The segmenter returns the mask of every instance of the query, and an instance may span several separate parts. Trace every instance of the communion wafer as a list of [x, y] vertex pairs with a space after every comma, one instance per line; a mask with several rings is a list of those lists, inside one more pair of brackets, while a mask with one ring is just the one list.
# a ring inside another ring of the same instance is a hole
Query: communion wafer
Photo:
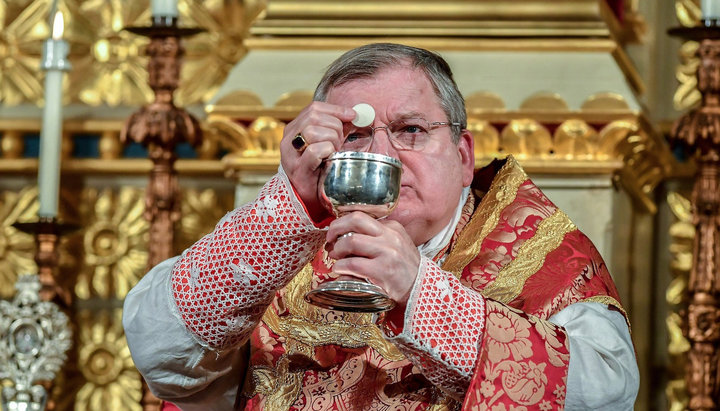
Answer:
[[358, 127], [366, 127], [372, 124], [374, 120], [375, 116], [375, 112], [372, 106], [366, 103], [359, 103], [352, 108], [356, 113], [356, 117], [352, 120], [352, 124]]

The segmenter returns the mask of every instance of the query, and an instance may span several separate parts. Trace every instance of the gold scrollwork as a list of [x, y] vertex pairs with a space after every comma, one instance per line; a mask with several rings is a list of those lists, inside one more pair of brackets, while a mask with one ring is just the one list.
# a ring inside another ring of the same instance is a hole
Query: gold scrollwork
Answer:
[[[676, 110], [681, 111], [691, 108], [700, 101], [701, 95], [697, 88], [697, 81], [696, 74], [699, 63], [699, 59], [696, 55], [699, 44], [695, 41], [686, 41], [681, 46], [679, 51], [680, 57], [680, 63], [676, 69], [676, 75], [679, 85], [673, 96], [673, 105]], [[697, 25], [701, 15], [701, 11], [697, 0], [676, 0], [675, 3], [676, 16], [681, 25], [688, 27]]]
[[676, 220], [671, 224], [669, 231], [671, 242], [669, 248], [672, 258], [670, 266], [673, 278], [666, 292], [666, 300], [673, 310], [666, 319], [666, 326], [669, 338], [668, 351], [670, 358], [669, 374], [671, 379], [665, 390], [670, 410], [686, 410], [689, 399], [684, 374], [686, 363], [685, 355], [690, 348], [690, 343], [683, 333], [684, 323], [679, 311], [687, 308], [687, 283], [692, 263], [693, 242], [695, 235], [695, 227], [692, 222], [691, 202], [685, 195], [675, 192], [670, 192], [667, 197], [668, 205]]
[[[151, 101], [153, 95], [147, 82], [147, 38], [135, 35], [123, 29], [130, 26], [150, 26], [149, 0], [126, 2], [99, 0], [61, 0], [58, 5], [66, 20], [64, 37], [70, 46], [69, 58], [73, 68], [66, 76], [69, 81], [64, 82], [67, 99], [94, 106], [103, 104], [137, 106]], [[178, 5], [180, 25], [201, 27], [207, 31], [185, 40], [186, 54], [181, 75], [181, 87], [176, 91], [175, 102], [184, 105], [207, 101], [213, 96], [231, 69], [247, 52], [244, 42], [250, 27], [266, 7], [264, 1], [181, 0]], [[7, 105], [41, 102], [43, 95], [42, 78], [35, 75], [40, 64], [42, 44], [49, 34], [47, 19], [51, 0], [8, 0], [0, 4], [0, 14], [4, 17], [0, 23], [0, 59], [6, 62], [0, 72], [0, 100]]]
[[35, 240], [32, 235], [18, 230], [11, 225], [17, 222], [27, 222], [37, 220], [37, 187], [24, 188], [18, 192], [8, 191], [0, 191], [0, 298], [10, 298], [15, 292], [14, 286], [19, 274], [29, 274], [37, 272], [37, 267], [34, 261], [35, 251]]
[[37, 102], [41, 101], [43, 94], [42, 78], [36, 74], [40, 63], [42, 44], [49, 34], [49, 30], [46, 17], [49, 11], [50, 1], [16, 0], [11, 0], [0, 3], [0, 45], [0, 59], [3, 63], [0, 72], [0, 100], [6, 105], [16, 105], [28, 101]]
[[181, 211], [182, 216], [179, 222], [176, 226], [176, 234], [174, 238], [176, 243], [174, 247], [177, 253], [184, 250], [206, 234], [212, 231], [215, 225], [220, 218], [233, 208], [233, 191], [227, 191], [224, 196], [221, 191], [217, 189], [207, 189], [203, 190], [191, 189], [186, 189], [182, 191]]

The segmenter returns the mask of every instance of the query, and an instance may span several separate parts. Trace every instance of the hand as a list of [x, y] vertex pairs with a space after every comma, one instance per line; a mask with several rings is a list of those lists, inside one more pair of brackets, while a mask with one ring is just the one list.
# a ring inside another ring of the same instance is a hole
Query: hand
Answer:
[[[344, 139], [343, 122], [350, 122], [355, 116], [355, 111], [351, 108], [315, 101], [303, 109], [295, 119], [286, 125], [280, 146], [282, 167], [298, 195], [314, 221], [320, 221], [329, 216], [329, 212], [322, 204], [318, 190], [318, 184], [322, 161], [340, 149]], [[292, 140], [300, 133], [307, 144], [300, 151], [292, 146]]]
[[398, 222], [384, 219], [377, 220], [362, 212], [354, 212], [334, 220], [329, 226], [326, 238], [327, 243], [326, 248], [330, 257], [337, 260], [333, 267], [333, 272], [343, 275], [348, 275], [365, 279], [380, 287], [400, 306], [406, 305], [418, 272], [420, 261], [420, 254], [402, 225]]

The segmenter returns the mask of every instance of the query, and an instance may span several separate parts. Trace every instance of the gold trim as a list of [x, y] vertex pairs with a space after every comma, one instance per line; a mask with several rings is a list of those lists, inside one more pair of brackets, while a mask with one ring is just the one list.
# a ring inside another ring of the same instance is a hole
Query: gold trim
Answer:
[[521, 292], [526, 280], [541, 268], [547, 255], [561, 244], [566, 234], [578, 229], [564, 212], [557, 210], [554, 214], [542, 221], [539, 225], [535, 234], [523, 243], [517, 253], [517, 257], [500, 270], [496, 279], [483, 290], [483, 295], [487, 297], [503, 303], [507, 303], [515, 299]]
[[593, 302], [613, 306], [617, 308], [623, 312], [627, 320], [628, 317], [626, 312], [622, 306], [619, 301], [612, 297], [608, 296], [594, 296], [584, 299], [580, 300], [579, 302]]
[[632, 61], [624, 50], [624, 49], [618, 46], [611, 53], [632, 89], [638, 94], [641, 95], [645, 93], [646, 87], [642, 77], [635, 67]]
[[283, 17], [312, 19], [349, 17], [356, 19], [377, 18], [381, 16], [410, 19], [429, 19], [446, 18], [475, 20], [480, 19], [493, 20], [512, 19], [530, 21], [545, 21], [552, 19], [587, 21], [600, 19], [600, 10], [596, 0], [579, 0], [548, 3], [541, 0], [516, 0], [509, 2], [502, 0], [490, 0], [469, 2], [457, 0], [432, 0], [419, 2], [410, 0], [398, 1], [384, 1], [380, 0], [357, 2], [351, 4], [329, 0], [306, 0], [301, 2], [290, 0], [275, 0], [268, 3], [264, 20], [282, 19]]
[[481, 200], [476, 212], [458, 237], [457, 243], [444, 263], [442, 268], [446, 271], [452, 272], [455, 276], [459, 278], [463, 269], [479, 252], [483, 241], [490, 232], [495, 228], [503, 210], [514, 201], [519, 186], [529, 178], [510, 155], [501, 169], [493, 180], [490, 188]]
[[401, 37], [424, 36], [444, 37], [448, 36], [479, 37], [554, 37], [566, 35], [568, 31], [572, 31], [573, 35], [579, 37], [607, 37], [609, 33], [606, 27], [597, 24], [580, 27], [576, 25], [556, 25], [545, 27], [518, 27], [514, 25], [507, 26], [503, 24], [458, 22], [423, 22], [425, 23], [394, 21], [375, 22], [372, 27], [361, 24], [354, 25], [345, 21], [333, 21], [329, 20], [320, 22], [286, 21], [275, 24], [268, 24], [254, 27], [251, 31], [251, 35], [262, 36], [266, 35], [287, 36], [321, 36], [331, 32], [335, 36], [379, 36], [388, 35]]
[[[148, 159], [114, 159], [110, 160], [96, 159], [71, 159], [62, 160], [62, 172], [73, 174], [113, 174], [136, 175], [148, 174], [152, 168], [152, 162]], [[201, 160], [179, 159], [176, 163], [175, 168], [180, 175], [223, 176], [225, 166], [218, 160]], [[0, 164], [0, 172], [7, 173], [23, 174], [36, 173], [38, 168], [38, 160], [34, 158], [26, 158], [22, 159], [1, 159]], [[250, 161], [248, 166], [252, 167], [260, 161]], [[278, 169], [276, 160], [273, 168]]]
[[396, 42], [418, 47], [437, 50], [484, 51], [555, 51], [600, 52], [611, 52], [618, 46], [613, 40], [601, 38], [555, 38], [551, 39], [521, 38], [516, 39], [496, 38], [492, 39], [480, 38], [467, 39], [461, 38], [410, 38], [394, 36], [386, 37], [359, 36], [346, 38], [336, 37], [291, 37], [287, 38], [267, 37], [250, 37], [245, 40], [245, 44], [249, 49], [262, 50], [345, 50], [378, 41]]

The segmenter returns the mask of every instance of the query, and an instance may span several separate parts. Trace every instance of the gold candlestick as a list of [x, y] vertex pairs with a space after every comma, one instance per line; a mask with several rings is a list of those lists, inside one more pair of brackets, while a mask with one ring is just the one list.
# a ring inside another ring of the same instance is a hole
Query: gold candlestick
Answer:
[[[174, 224], [180, 217], [180, 200], [176, 171], [173, 166], [177, 158], [175, 151], [177, 144], [186, 141], [195, 146], [200, 144], [202, 133], [198, 121], [186, 111], [173, 105], [173, 93], [179, 83], [181, 60], [184, 53], [180, 38], [198, 33], [204, 30], [197, 28], [178, 28], [176, 17], [161, 16], [152, 18], [152, 27], [129, 27], [125, 30], [151, 38], [147, 50], [150, 60], [148, 66], [149, 84], [155, 95], [155, 100], [142, 108], [128, 119], [119, 139], [124, 143], [135, 141], [149, 148], [149, 156], [153, 163], [149, 184], [146, 191], [145, 210], [145, 218], [150, 222], [149, 255], [147, 265], [148, 270], [162, 261], [174, 255]], [[162, 402], [151, 393], [143, 379], [143, 395], [141, 403], [145, 411], [158, 411]]]
[[719, 406], [720, 388], [718, 369], [720, 361], [720, 269], [717, 262], [720, 257], [720, 167], [720, 29], [715, 20], [704, 20], [705, 26], [670, 29], [670, 34], [699, 42], [698, 56], [702, 59], [697, 71], [698, 89], [703, 95], [700, 107], [689, 112], [675, 122], [671, 135], [671, 143], [682, 147], [695, 159], [697, 170], [691, 199], [693, 218], [696, 232], [693, 249], [693, 262], [688, 283], [689, 303], [686, 319], [686, 336], [690, 342], [686, 383], [690, 399], [688, 409], [693, 410], [717, 410]]
[[38, 276], [41, 285], [40, 296], [43, 301], [54, 301], [65, 308], [69, 307], [72, 302], [72, 293], [58, 284], [57, 277], [59, 270], [59, 240], [61, 236], [78, 228], [76, 224], [59, 221], [56, 217], [40, 217], [36, 222], [17, 222], [12, 225], [19, 230], [35, 236], [37, 245], [35, 257], [35, 261], [38, 267]]

